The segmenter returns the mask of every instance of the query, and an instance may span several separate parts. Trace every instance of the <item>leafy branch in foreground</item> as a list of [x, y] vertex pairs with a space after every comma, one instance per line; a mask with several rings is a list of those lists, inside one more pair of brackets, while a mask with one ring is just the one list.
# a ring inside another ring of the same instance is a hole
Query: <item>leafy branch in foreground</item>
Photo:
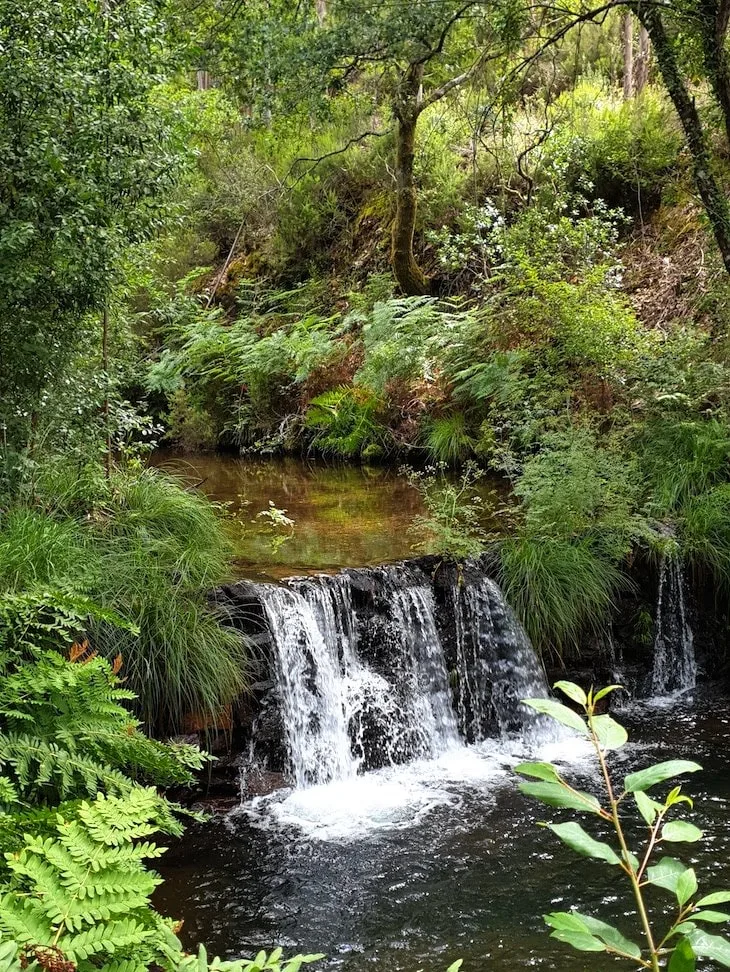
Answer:
[[[624, 727], [608, 714], [596, 714], [597, 704], [620, 686], [613, 685], [586, 693], [574, 683], [562, 681], [554, 685], [583, 710], [583, 715], [553, 699], [526, 699], [524, 704], [568, 727], [590, 741], [596, 752], [605, 795], [603, 800], [570, 785], [551, 762], [522, 762], [515, 770], [530, 780], [520, 783], [522, 792], [548, 805], [595, 815], [613, 831], [613, 843], [595, 839], [576, 821], [546, 825], [575, 852], [621, 870], [632, 888], [644, 943], [640, 946], [610, 924], [575, 911], [550, 913], [543, 918], [553, 930], [551, 936], [581, 951], [607, 953], [653, 972], [694, 972], [697, 958], [706, 958], [730, 968], [730, 940], [705, 932], [703, 925], [730, 922], [730, 914], [713, 909], [717, 905], [730, 902], [730, 891], [720, 891], [699, 897], [696, 872], [674, 857], [665, 855], [652, 864], [654, 853], [665, 845], [699, 842], [704, 834], [693, 824], [677, 817], [677, 812], [693, 803], [676, 785], [661, 802], [648, 795], [648, 791], [680, 775], [701, 770], [700, 764], [685, 760], [669, 760], [626, 775], [620, 791], [608, 766], [608, 754], [624, 746], [629, 738]], [[648, 885], [670, 892], [676, 900], [676, 912], [663, 936], [653, 926], [645, 897]], [[627, 836], [625, 808], [632, 803], [647, 827], [643, 846], [632, 852]]]

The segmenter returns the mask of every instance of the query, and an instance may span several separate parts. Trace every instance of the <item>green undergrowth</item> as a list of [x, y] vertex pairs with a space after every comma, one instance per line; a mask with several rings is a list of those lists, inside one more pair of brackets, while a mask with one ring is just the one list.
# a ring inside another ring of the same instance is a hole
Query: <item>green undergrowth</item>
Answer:
[[92, 638], [96, 649], [109, 659], [122, 658], [127, 683], [136, 696], [139, 715], [154, 731], [179, 731], [190, 715], [204, 723], [216, 723], [224, 706], [244, 690], [246, 683], [247, 649], [237, 633], [221, 625], [207, 603], [208, 592], [227, 577], [229, 551], [220, 520], [208, 502], [156, 470], [116, 470], [109, 480], [93, 466], [76, 469], [51, 464], [32, 477], [23, 495], [0, 514], [0, 589], [9, 603], [41, 603], [45, 600], [78, 603], [78, 635]]

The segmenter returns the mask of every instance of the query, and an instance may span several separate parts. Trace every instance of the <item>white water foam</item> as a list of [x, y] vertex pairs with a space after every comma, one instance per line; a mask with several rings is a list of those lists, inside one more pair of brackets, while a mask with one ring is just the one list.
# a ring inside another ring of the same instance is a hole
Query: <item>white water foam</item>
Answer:
[[436, 758], [416, 760], [401, 766], [391, 766], [347, 779], [301, 789], [286, 789], [264, 797], [255, 798], [233, 811], [232, 817], [243, 814], [257, 827], [293, 830], [299, 839], [334, 842], [360, 842], [381, 831], [403, 830], [417, 825], [428, 814], [446, 805], [456, 809], [469, 793], [495, 794], [500, 788], [517, 785], [513, 767], [525, 759], [548, 760], [590, 773], [592, 749], [586, 740], [566, 730], [564, 737], [533, 746], [515, 739], [511, 747], [493, 739], [471, 746], [455, 745]]

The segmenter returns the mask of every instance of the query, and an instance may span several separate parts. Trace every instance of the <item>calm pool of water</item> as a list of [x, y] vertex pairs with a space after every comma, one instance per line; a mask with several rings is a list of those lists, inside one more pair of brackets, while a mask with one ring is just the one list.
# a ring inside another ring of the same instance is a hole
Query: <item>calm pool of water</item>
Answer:
[[[185, 919], [184, 936], [189, 946], [204, 940], [212, 951], [231, 958], [280, 944], [288, 951], [323, 951], [329, 956], [318, 968], [348, 972], [417, 972], [443, 972], [451, 961], [463, 957], [465, 972], [508, 972], [535, 968], [575, 972], [609, 972], [616, 964], [605, 956], [575, 952], [549, 938], [540, 915], [573, 906], [616, 922], [629, 934], [635, 927], [631, 897], [612, 869], [576, 857], [536, 823], [562, 815], [536, 805], [517, 792], [511, 767], [521, 754], [494, 742], [480, 748], [455, 750], [438, 761], [369, 774], [354, 781], [261, 801], [232, 816], [194, 827], [163, 859], [164, 883], [156, 902], [166, 913]], [[617, 773], [667, 757], [693, 758], [703, 763], [704, 771], [687, 779], [686, 788], [695, 798], [694, 819], [709, 835], [701, 845], [674, 845], [673, 851], [696, 866], [703, 890], [730, 888], [730, 772], [730, 703], [705, 701], [667, 707], [637, 708], [624, 714], [633, 742], [616, 761]], [[581, 785], [590, 788], [598, 782], [584, 750], [576, 743], [559, 743], [545, 755], [564, 760]], [[658, 891], [652, 897], [653, 905], [670, 904], [669, 894]]]
[[[417, 539], [408, 531], [415, 516], [424, 511], [420, 495], [397, 471], [381, 467], [331, 465], [289, 457], [262, 459], [213, 455], [189, 456], [161, 453], [155, 457], [155, 464], [178, 473], [214, 500], [228, 505], [230, 530], [235, 548], [236, 565], [242, 575], [258, 578], [391, 562], [414, 555], [413, 546]], [[291, 530], [272, 531], [258, 514], [268, 508], [271, 502], [295, 522]]]

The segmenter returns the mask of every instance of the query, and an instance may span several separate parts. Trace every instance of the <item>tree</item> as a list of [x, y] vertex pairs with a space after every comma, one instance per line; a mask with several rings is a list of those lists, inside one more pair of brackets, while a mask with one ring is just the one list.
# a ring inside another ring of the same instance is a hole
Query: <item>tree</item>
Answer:
[[19, 449], [26, 444], [45, 389], [61, 376], [67, 360], [80, 345], [94, 340], [88, 316], [95, 313], [95, 333], [128, 244], [147, 235], [155, 226], [161, 194], [174, 178], [177, 157], [171, 123], [153, 102], [166, 62], [165, 27], [154, 4], [141, 0], [127, 0], [110, 5], [105, 13], [94, 0], [0, 0], [0, 151], [4, 161], [0, 175], [0, 421], [8, 426], [10, 446]]
[[269, 4], [234, 4], [209, 36], [223, 65], [220, 73], [234, 83], [244, 104], [258, 103], [260, 112], [271, 111], [284, 115], [309, 103], [314, 114], [337, 92], [362, 86], [377, 109], [384, 107], [392, 119], [394, 130], [395, 213], [392, 230], [391, 263], [402, 292], [411, 295], [430, 293], [431, 284], [415, 258], [413, 244], [417, 221], [417, 187], [414, 169], [418, 121], [426, 110], [478, 75], [489, 59], [497, 57], [518, 35], [528, 10], [514, 0], [490, 3], [479, 0], [397, 0], [382, 5], [364, 0], [333, 0], [304, 5], [291, 0], [282, 0]]

